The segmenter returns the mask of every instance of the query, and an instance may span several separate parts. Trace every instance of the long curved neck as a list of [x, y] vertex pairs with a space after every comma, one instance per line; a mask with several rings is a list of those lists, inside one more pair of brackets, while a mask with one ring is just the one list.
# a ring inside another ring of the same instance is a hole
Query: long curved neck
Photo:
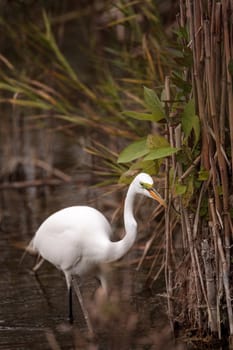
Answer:
[[134, 217], [133, 212], [133, 206], [135, 197], [135, 193], [134, 188], [131, 184], [128, 190], [125, 201], [124, 208], [124, 219], [125, 231], [125, 235], [122, 240], [116, 242], [112, 242], [110, 243], [111, 245], [109, 253], [109, 257], [108, 261], [115, 261], [119, 259], [125, 255], [132, 246], [134, 243], [136, 238], [137, 232], [137, 223]]

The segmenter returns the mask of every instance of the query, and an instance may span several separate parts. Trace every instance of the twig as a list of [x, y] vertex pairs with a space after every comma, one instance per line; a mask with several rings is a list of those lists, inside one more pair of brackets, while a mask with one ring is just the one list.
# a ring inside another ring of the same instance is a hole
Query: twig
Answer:
[[[188, 215], [187, 209], [185, 208], [183, 208], [182, 213], [183, 219], [184, 217], [184, 222], [187, 235], [189, 248], [191, 259], [191, 265], [194, 277], [194, 283], [196, 294], [197, 301], [197, 306], [201, 305], [201, 298], [199, 289], [198, 276], [199, 275], [201, 275], [198, 272], [196, 260], [195, 255], [194, 242], [192, 234], [192, 231]], [[201, 317], [199, 307], [197, 307], [197, 312], [199, 328], [201, 325]]]
[[201, 158], [200, 154], [192, 163], [190, 167], [179, 177], [178, 181], [181, 182], [186, 178], [199, 163], [201, 159]]
[[230, 333], [231, 337], [233, 334], [233, 315], [231, 303], [230, 287], [229, 282], [229, 273], [226, 259], [221, 239], [219, 233], [218, 226], [219, 228], [217, 217], [214, 206], [214, 202], [212, 198], [210, 198], [209, 203], [211, 216], [213, 224], [213, 229], [217, 238], [217, 243], [219, 254], [221, 261], [223, 273], [223, 282], [225, 293], [227, 306], [228, 318]]
[[201, 246], [202, 252], [202, 257], [204, 265], [205, 274], [206, 286], [206, 291], [207, 295], [206, 296], [208, 304], [208, 311], [210, 326], [210, 328], [212, 332], [217, 332], [218, 330], [217, 313], [217, 309], [216, 300], [217, 302], [216, 293], [216, 283], [215, 283], [213, 267], [212, 263], [211, 248], [207, 239], [203, 239]]
[[46, 332], [45, 332], [47, 340], [52, 350], [61, 350], [61, 348], [59, 344], [56, 339], [55, 335], [53, 331], [49, 329], [50, 330], [46, 330]]

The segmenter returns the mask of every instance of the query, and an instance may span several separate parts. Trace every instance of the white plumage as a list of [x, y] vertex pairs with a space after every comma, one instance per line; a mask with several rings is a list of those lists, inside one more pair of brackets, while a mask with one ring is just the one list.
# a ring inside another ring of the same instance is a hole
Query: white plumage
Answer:
[[100, 280], [102, 287], [106, 290], [107, 286], [104, 274], [101, 268], [101, 264], [117, 260], [123, 256], [128, 251], [135, 241], [137, 232], [137, 224], [133, 214], [133, 205], [136, 194], [141, 194], [157, 200], [160, 204], [165, 205], [165, 203], [158, 193], [153, 188], [153, 179], [147, 174], [141, 173], [134, 178], [130, 185], [126, 196], [124, 208], [124, 221], [126, 233], [122, 240], [115, 242], [110, 241], [112, 232], [110, 224], [102, 213], [92, 207], [84, 206], [75, 206], [63, 209], [49, 216], [41, 225], [37, 231], [30, 245], [42, 258], [48, 261], [64, 272], [69, 292], [69, 320], [73, 321], [72, 306], [72, 295], [71, 288], [73, 275], [78, 275], [81, 277], [86, 274], [93, 273]]

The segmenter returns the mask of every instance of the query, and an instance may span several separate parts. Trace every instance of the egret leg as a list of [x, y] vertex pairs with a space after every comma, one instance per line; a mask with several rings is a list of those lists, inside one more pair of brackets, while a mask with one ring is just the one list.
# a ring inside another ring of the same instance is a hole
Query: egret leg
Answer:
[[108, 294], [108, 287], [106, 278], [104, 274], [104, 273], [101, 272], [96, 276], [104, 292], [105, 296], [109, 295]]
[[33, 272], [36, 272], [40, 267], [44, 261], [44, 259], [39, 256], [38, 255], [37, 261], [35, 265], [32, 269]]
[[77, 282], [74, 278], [72, 281], [72, 282], [76, 296], [77, 296], [81, 309], [87, 325], [89, 332], [93, 334], [93, 330], [89, 317], [88, 313], [84, 305], [83, 299]]
[[44, 298], [45, 299], [48, 306], [48, 307], [52, 309], [52, 303], [51, 303], [48, 295], [47, 292], [46, 288], [44, 288], [43, 284], [42, 284], [40, 279], [36, 271], [33, 274], [34, 277], [38, 287], [38, 291], [39, 290], [41, 294]]
[[65, 276], [68, 290], [68, 319], [71, 324], [72, 324], [74, 320], [73, 313], [73, 308], [72, 291], [72, 278], [71, 274], [67, 271], [64, 271]]
[[72, 294], [72, 286], [70, 286], [68, 290], [68, 299], [69, 313], [68, 318], [70, 323], [73, 324], [74, 319], [73, 316], [73, 309]]

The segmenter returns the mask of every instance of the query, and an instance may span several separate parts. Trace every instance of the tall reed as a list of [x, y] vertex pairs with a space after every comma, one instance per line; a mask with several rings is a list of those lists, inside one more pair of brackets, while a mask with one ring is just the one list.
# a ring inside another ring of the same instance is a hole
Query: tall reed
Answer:
[[[233, 2], [225, 0], [220, 1], [186, 0], [180, 0], [180, 14], [178, 18], [179, 31], [187, 31], [187, 38], [183, 37], [183, 48], [191, 50], [192, 62], [192, 67], [184, 70], [183, 77], [192, 84], [192, 90], [189, 98], [194, 98], [196, 112], [200, 120], [200, 128], [201, 136], [199, 149], [192, 153], [192, 160], [188, 165], [181, 161], [175, 156], [167, 162], [167, 173], [173, 168], [174, 177], [173, 182], [182, 186], [189, 187], [188, 201], [182, 196], [176, 196], [172, 206], [173, 199], [169, 198], [169, 204], [165, 219], [166, 253], [165, 265], [168, 311], [172, 326], [180, 326], [196, 330], [197, 335], [205, 335], [210, 332], [215, 337], [222, 340], [227, 333], [229, 337], [229, 343], [232, 343], [233, 332], [232, 295], [232, 260], [231, 256], [232, 230], [231, 200], [233, 164], [233, 88], [232, 84], [233, 70]], [[179, 125], [169, 127], [169, 133], [170, 143], [177, 147], [184, 143], [184, 134]], [[193, 149], [194, 137], [190, 137], [187, 146]], [[172, 183], [167, 178], [167, 185], [172, 193]], [[179, 247], [174, 245], [179, 238]], [[167, 103], [169, 99], [167, 93]]]

